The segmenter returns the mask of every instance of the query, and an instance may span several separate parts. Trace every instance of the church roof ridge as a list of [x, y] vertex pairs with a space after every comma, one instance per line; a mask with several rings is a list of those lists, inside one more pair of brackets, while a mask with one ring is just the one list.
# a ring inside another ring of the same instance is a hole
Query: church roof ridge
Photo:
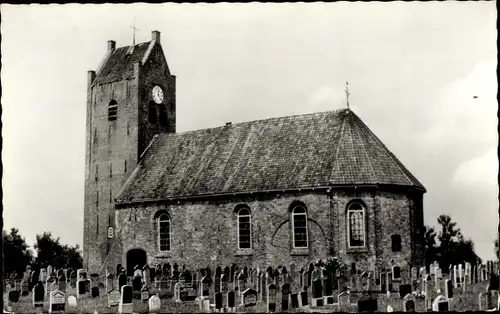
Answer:
[[292, 190], [299, 188], [315, 188], [331, 186], [395, 186], [418, 189], [425, 192], [425, 188], [402, 164], [371, 131], [352, 110], [347, 109], [336, 110], [265, 119], [238, 123], [232, 125], [170, 134], [163, 133], [157, 137], [143, 157], [139, 169], [117, 198], [117, 204], [154, 200], [243, 193], [250, 191]]

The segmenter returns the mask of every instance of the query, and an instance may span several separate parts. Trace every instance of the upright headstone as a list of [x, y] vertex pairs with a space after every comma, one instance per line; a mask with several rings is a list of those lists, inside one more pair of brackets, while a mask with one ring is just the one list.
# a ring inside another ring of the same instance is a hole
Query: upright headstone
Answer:
[[416, 301], [415, 297], [411, 294], [408, 294], [404, 297], [403, 302], [403, 311], [406, 312], [416, 312]]
[[323, 300], [324, 302], [322, 291], [323, 293], [322, 281], [319, 279], [315, 279], [312, 283], [312, 306], [316, 306], [315, 307], [324, 305]]
[[145, 283], [141, 289], [141, 302], [146, 303], [148, 302], [150, 297], [149, 294], [149, 288]]
[[122, 314], [123, 313], [133, 313], [133, 291], [132, 286], [128, 285], [124, 285], [121, 289], [121, 297], [119, 305], [118, 313]]
[[348, 312], [348, 310], [350, 306], [350, 294], [346, 292], [343, 292], [338, 295], [338, 304], [339, 312]]
[[161, 300], [158, 295], [159, 294], [157, 294], [150, 297], [148, 302], [149, 308], [149, 312], [152, 313], [159, 313], [161, 308]]
[[276, 286], [273, 284], [269, 284], [267, 287], [267, 311], [270, 312], [276, 312], [276, 293], [277, 295]]
[[432, 306], [432, 310], [438, 312], [449, 312], [450, 310], [449, 304], [449, 300], [444, 297], [443, 295], [440, 295], [433, 301]]
[[61, 292], [66, 293], [66, 278], [63, 273], [58, 279], [58, 290], [63, 291]]
[[215, 304], [215, 309], [220, 312], [222, 310], [223, 306], [223, 302], [222, 293], [220, 292], [216, 292], [214, 296]]
[[[151, 272], [150, 268], [147, 264], [143, 266], [142, 273], [142, 277], [144, 281], [144, 283], [148, 288], [151, 287]], [[149, 298], [148, 299], [149, 301]]]
[[64, 313], [65, 309], [66, 300], [65, 299], [65, 293], [59, 290], [55, 290], [50, 293], [49, 306], [49, 313], [60, 312]]
[[120, 273], [118, 276], [118, 288], [120, 292], [121, 290], [121, 288], [125, 285], [127, 284], [127, 277], [124, 273]]
[[290, 284], [288, 283], [283, 283], [281, 289], [281, 311], [288, 311], [289, 309], [289, 304], [290, 296], [289, 298], [290, 292]]
[[445, 297], [448, 299], [452, 299], [453, 297], [453, 285], [450, 279], [446, 279], [445, 282], [445, 290], [444, 288], [445, 293]]
[[34, 286], [33, 290], [32, 303], [34, 307], [43, 307], [45, 292], [43, 285], [41, 281], [40, 281]]
[[67, 300], [68, 301], [68, 305], [73, 308], [76, 308], [78, 304], [77, 299], [75, 296], [69, 296]]

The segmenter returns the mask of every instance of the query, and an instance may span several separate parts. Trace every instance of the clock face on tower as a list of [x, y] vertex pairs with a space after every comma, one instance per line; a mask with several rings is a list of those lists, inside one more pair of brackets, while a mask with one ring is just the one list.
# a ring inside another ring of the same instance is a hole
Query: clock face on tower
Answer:
[[152, 96], [154, 101], [158, 104], [162, 103], [163, 99], [163, 92], [161, 87], [157, 85], [153, 87], [152, 92]]

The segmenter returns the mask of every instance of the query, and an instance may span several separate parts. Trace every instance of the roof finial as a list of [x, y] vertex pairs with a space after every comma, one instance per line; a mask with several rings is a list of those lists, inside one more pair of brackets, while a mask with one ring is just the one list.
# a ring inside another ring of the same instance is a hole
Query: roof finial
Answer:
[[348, 88], [348, 81], [346, 81], [346, 87], [345, 91], [346, 95], [347, 108], [349, 109], [349, 98], [350, 94]]
[[135, 34], [136, 30], [140, 30], [136, 28], [135, 25], [135, 15], [134, 17], [134, 24], [133, 26], [129, 26], [133, 29], [133, 44], [135, 47]]

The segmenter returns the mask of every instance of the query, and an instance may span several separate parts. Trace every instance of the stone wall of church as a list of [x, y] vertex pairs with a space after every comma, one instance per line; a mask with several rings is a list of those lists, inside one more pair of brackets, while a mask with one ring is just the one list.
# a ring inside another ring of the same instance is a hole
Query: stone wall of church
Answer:
[[[288, 265], [293, 262], [299, 269], [310, 261], [335, 256], [350, 264], [355, 262], [357, 269], [374, 271], [378, 274], [381, 270], [388, 270], [393, 266], [401, 266], [403, 277], [412, 258], [411, 218], [410, 213], [412, 200], [404, 193], [369, 191], [335, 191], [332, 195], [322, 192], [313, 192], [298, 194], [263, 196], [241, 199], [181, 203], [164, 206], [142, 206], [117, 209], [117, 233], [122, 239], [122, 264], [126, 265], [126, 252], [139, 247], [146, 251], [149, 265], [168, 262], [194, 267], [225, 265], [236, 263], [249, 266]], [[347, 245], [347, 205], [354, 200], [363, 202], [366, 209], [365, 224], [366, 222], [367, 247], [363, 249], [349, 249]], [[308, 217], [309, 249], [305, 251], [292, 250], [292, 233], [290, 219], [290, 207], [297, 202], [301, 202], [307, 207]], [[237, 216], [234, 209], [241, 204], [246, 204], [252, 212], [252, 241], [253, 249], [249, 251], [237, 251]], [[159, 253], [157, 239], [155, 215], [163, 211], [167, 212], [171, 219], [171, 251], [167, 253]], [[391, 236], [395, 234], [401, 235], [401, 251], [392, 252]]]

